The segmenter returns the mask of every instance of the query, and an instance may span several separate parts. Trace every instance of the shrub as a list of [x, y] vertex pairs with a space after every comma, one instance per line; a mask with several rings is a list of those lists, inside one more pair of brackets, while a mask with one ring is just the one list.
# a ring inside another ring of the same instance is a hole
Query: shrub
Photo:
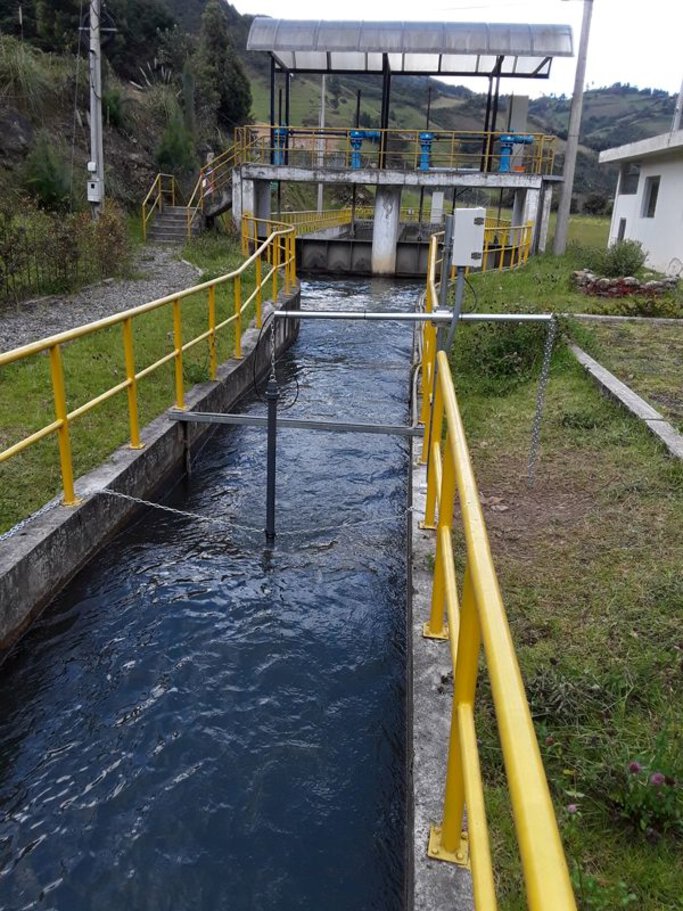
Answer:
[[642, 270], [647, 254], [643, 249], [640, 242], [633, 240], [622, 240], [614, 243], [605, 250], [588, 249], [583, 251], [585, 266], [600, 276], [609, 277], [616, 277], [635, 276]]
[[481, 387], [493, 394], [500, 394], [530, 378], [542, 362], [547, 329], [544, 325], [528, 323], [484, 323], [473, 326], [460, 325], [455, 356], [456, 371], [461, 368], [479, 376], [485, 381]]
[[181, 175], [196, 168], [196, 162], [192, 138], [179, 112], [175, 113], [174, 117], [170, 119], [164, 132], [156, 156], [157, 164], [162, 171]]
[[126, 109], [126, 99], [120, 86], [118, 85], [113, 85], [103, 91], [102, 100], [104, 118], [107, 125], [120, 130], [124, 128], [127, 120]]
[[23, 181], [25, 189], [36, 201], [41, 208], [57, 211], [65, 210], [70, 200], [70, 177], [69, 168], [61, 151], [47, 132], [41, 132], [38, 136], [35, 145], [27, 157], [24, 166]]

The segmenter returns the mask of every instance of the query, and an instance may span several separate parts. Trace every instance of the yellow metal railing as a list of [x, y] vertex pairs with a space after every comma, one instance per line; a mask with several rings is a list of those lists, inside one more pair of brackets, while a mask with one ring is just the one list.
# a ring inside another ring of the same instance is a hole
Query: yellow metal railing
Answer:
[[543, 174], [552, 174], [555, 157], [555, 136], [538, 133], [527, 133], [534, 141], [516, 147], [511, 157], [501, 146], [500, 140], [506, 131], [428, 131], [432, 138], [427, 156], [424, 147], [424, 130], [363, 130], [367, 137], [357, 149], [352, 137], [356, 129], [339, 127], [319, 128], [293, 126], [285, 133], [266, 124], [257, 124], [238, 128], [235, 133], [235, 141], [242, 162], [285, 164], [289, 166], [339, 168], [371, 168], [384, 167], [402, 170], [426, 170], [442, 168], [474, 171]]
[[[183, 355], [197, 344], [208, 342], [209, 377], [215, 380], [217, 373], [217, 334], [232, 324], [234, 335], [234, 357], [242, 357], [242, 326], [245, 310], [254, 303], [256, 325], [260, 328], [263, 297], [269, 283], [271, 300], [277, 300], [282, 273], [285, 294], [293, 288], [296, 280], [294, 230], [289, 226], [278, 226], [256, 244], [250, 255], [239, 268], [223, 276], [174, 294], [0, 354], [0, 368], [48, 352], [55, 420], [1, 451], [0, 463], [6, 461], [52, 434], [57, 435], [65, 506], [77, 504], [69, 426], [77, 418], [120, 393], [127, 392], [131, 448], [142, 448], [138, 411], [138, 382], [171, 361], [174, 367], [175, 408], [184, 409]], [[116, 325], [121, 325], [126, 378], [75, 409], [69, 410], [62, 356], [62, 348], [70, 342]], [[137, 370], [134, 351], [135, 318], [161, 308], [168, 308], [171, 315], [169, 335], [172, 339], [173, 350], [146, 367]], [[207, 293], [208, 326], [206, 330], [193, 338], [184, 341], [182, 314], [182, 302], [197, 293]], [[217, 322], [216, 290], [232, 283], [232, 314]], [[253, 264], [256, 285], [250, 295], [244, 297], [242, 278]]]
[[141, 205], [141, 216], [143, 240], [147, 238], [148, 223], [154, 214], [162, 212], [164, 205], [169, 204], [175, 206], [176, 200], [180, 199], [180, 192], [174, 176], [168, 174], [158, 173]]
[[[268, 250], [266, 258], [268, 264], [276, 269], [273, 281], [277, 282], [277, 269], [283, 269], [288, 288], [294, 285], [296, 278], [296, 228], [283, 222], [270, 219], [259, 219], [250, 214], [246, 213], [242, 216], [241, 229], [241, 247], [243, 255], [247, 256], [262, 243], [263, 237], [276, 236], [276, 240]], [[275, 285], [275, 295], [277, 292], [277, 285]]]
[[[496, 576], [476, 484], [446, 353], [440, 350], [436, 358], [436, 380], [430, 418], [425, 428], [425, 438], [431, 439], [424, 526], [437, 532], [430, 620], [424, 626], [424, 636], [449, 641], [454, 677], [454, 691], [443, 810], [440, 824], [431, 826], [428, 853], [431, 858], [471, 866], [475, 908], [493, 911], [497, 906], [475, 724], [475, 696], [482, 644], [495, 709], [528, 904], [530, 911], [577, 911], [570, 879], [534, 728]], [[454, 555], [453, 532], [457, 501], [464, 540], [465, 567], [459, 584]]]

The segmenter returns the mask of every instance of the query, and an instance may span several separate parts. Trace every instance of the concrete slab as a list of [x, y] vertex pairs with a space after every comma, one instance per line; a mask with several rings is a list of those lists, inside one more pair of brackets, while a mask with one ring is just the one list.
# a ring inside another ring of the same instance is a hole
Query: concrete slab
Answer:
[[683, 459], [683, 436], [670, 424], [665, 420], [663, 416], [627, 386], [575, 344], [568, 346], [579, 362], [596, 382], [601, 389], [621, 404], [631, 413], [644, 422], [648, 428], [665, 446], [671, 455], [677, 458]]
[[452, 666], [448, 642], [425, 639], [422, 635], [423, 622], [428, 619], [431, 601], [432, 570], [435, 547], [434, 532], [420, 529], [419, 523], [424, 515], [426, 491], [426, 468], [419, 463], [421, 440], [414, 440], [412, 446], [412, 527], [411, 550], [412, 586], [411, 624], [412, 630], [412, 724], [411, 756], [413, 795], [413, 908], [417, 911], [469, 911], [474, 908], [470, 871], [454, 865], [429, 859], [426, 854], [430, 823], [441, 822], [452, 701]]

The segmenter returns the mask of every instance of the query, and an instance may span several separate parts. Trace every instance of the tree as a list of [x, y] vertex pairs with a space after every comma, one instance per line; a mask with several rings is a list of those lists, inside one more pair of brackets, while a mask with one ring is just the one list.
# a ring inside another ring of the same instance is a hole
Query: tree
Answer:
[[193, 61], [196, 84], [197, 114], [200, 126], [209, 131], [215, 124], [231, 131], [248, 119], [251, 106], [251, 92], [248, 80], [231, 41], [226, 16], [219, 0], [208, 0], [202, 18], [198, 46]]

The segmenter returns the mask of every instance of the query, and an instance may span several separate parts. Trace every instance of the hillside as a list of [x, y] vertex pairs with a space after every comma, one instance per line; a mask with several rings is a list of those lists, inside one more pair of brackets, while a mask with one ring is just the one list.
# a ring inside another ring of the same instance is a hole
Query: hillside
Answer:
[[[222, 88], [217, 120], [206, 116], [203, 86], [207, 82], [206, 57], [197, 59], [198, 34], [207, 0], [112, 0], [106, 6], [119, 33], [105, 45], [108, 163], [113, 175], [108, 185], [129, 205], [155, 171], [165, 119], [183, 117], [194, 137], [194, 147], [184, 155], [195, 167], [209, 149], [225, 144], [232, 123], [239, 122], [228, 103], [236, 95], [230, 86]], [[58, 0], [48, 6], [35, 0], [24, 0], [24, 52], [5, 44], [0, 66], [0, 185], [16, 184], [16, 173], [43, 127], [63, 145], [64, 155], [81, 166], [88, 159], [87, 90], [84, 71], [74, 66], [79, 4], [74, 0]], [[659, 134], [669, 128], [676, 98], [661, 90], [619, 84], [586, 92], [576, 182], [577, 205], [601, 209], [614, 192], [615, 170], [597, 165], [599, 150]], [[395, 77], [392, 81], [390, 127], [425, 129], [428, 97], [431, 91], [430, 127], [435, 130], [481, 131], [485, 120], [486, 95], [423, 77]], [[357, 98], [360, 91], [360, 125], [379, 127], [381, 82], [377, 77], [327, 77], [326, 118], [328, 125], [355, 126]], [[251, 119], [267, 121], [269, 109], [269, 61], [266, 54], [246, 53], [246, 41], [252, 19], [222, 0], [229, 40], [251, 84]], [[529, 130], [558, 135], [559, 172], [572, 100], [550, 95], [530, 101]], [[291, 122], [315, 127], [319, 119], [320, 77], [295, 74], [291, 79]], [[14, 0], [0, 0], [0, 27], [20, 40]], [[186, 65], [191, 54], [195, 59], [194, 88], [187, 82]], [[507, 99], [502, 97], [497, 126], [504, 129]], [[42, 63], [31, 58], [30, 48], [49, 52]], [[49, 67], [59, 70], [59, 79], [43, 78]], [[188, 90], [195, 109], [191, 117], [187, 113]], [[75, 144], [75, 155], [66, 149], [67, 137]], [[242, 112], [249, 111], [248, 89]]]

